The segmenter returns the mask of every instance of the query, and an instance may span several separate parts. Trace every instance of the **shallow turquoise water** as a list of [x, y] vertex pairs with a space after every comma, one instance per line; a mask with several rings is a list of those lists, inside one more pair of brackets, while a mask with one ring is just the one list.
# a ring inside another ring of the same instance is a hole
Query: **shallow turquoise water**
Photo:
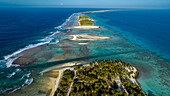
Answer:
[[125, 10], [109, 12], [101, 13], [95, 13], [90, 15], [95, 15], [95, 16], [100, 18], [103, 20], [98, 20], [102, 22], [98, 22], [96, 23], [101, 23], [103, 22], [108, 25], [104, 25], [102, 26], [106, 26], [117, 33], [122, 34], [120, 35], [132, 42], [142, 46], [162, 57], [168, 59], [166, 60], [170, 59], [170, 54], [169, 56], [170, 50], [170, 42], [169, 44], [170, 38], [169, 39], [170, 33], [170, 18], [169, 20], [170, 14], [170, 10], [168, 9], [161, 10], [157, 9], [158, 10]]
[[[170, 25], [166, 25], [167, 23], [163, 24], [164, 20], [162, 22], [161, 28], [156, 29], [157, 30], [156, 32], [158, 33], [154, 33], [153, 36], [157, 36], [155, 38], [151, 38], [144, 40], [148, 36], [145, 36], [144, 30], [141, 29], [137, 27], [134, 31], [133, 26], [135, 26], [136, 25], [132, 25], [131, 20], [134, 24], [135, 22], [136, 18], [138, 22], [142, 22], [139, 20], [144, 18], [146, 19], [151, 18], [154, 20], [155, 17], [154, 18], [150, 17], [149, 16], [154, 16], [153, 14], [148, 16], [144, 10], [144, 12], [136, 11], [120, 11], [114, 12], [115, 11], [111, 12], [101, 13], [89, 14], [89, 15], [97, 20], [96, 24], [100, 25], [113, 31], [119, 35], [117, 36], [124, 37], [120, 39], [119, 39], [117, 44], [109, 44], [113, 46], [108, 46], [108, 48], [101, 48], [96, 50], [100, 50], [103, 52], [108, 52], [109, 54], [109, 51], [116, 52], [122, 52], [133, 51], [131, 52], [114, 56], [110, 56], [110, 57], [117, 58], [121, 59], [135, 66], [139, 69], [139, 76], [138, 81], [141, 85], [145, 92], [150, 94], [161, 95], [166, 96], [170, 94], [169, 86], [169, 82], [170, 78], [169, 73], [170, 72], [169, 67], [170, 64], [168, 60], [169, 58], [169, 42], [168, 44], [169, 39], [168, 35], [169, 33], [168, 28], [170, 27], [165, 28], [162, 34], [159, 34], [163, 31], [159, 29]], [[144, 22], [140, 25], [140, 23], [136, 26], [142, 26], [143, 26], [148, 23], [144, 21], [143, 21]], [[147, 28], [148, 27], [152, 27], [150, 26], [146, 26], [146, 33], [151, 35], [152, 37], [152, 32], [148, 33]], [[164, 42], [160, 41], [158, 40], [163, 37], [164, 37]], [[136, 16], [142, 16], [140, 17], [133, 18], [132, 14]], [[157, 44], [153, 44], [152, 40], [149, 39], [153, 39]], [[159, 10], [155, 13], [157, 14], [161, 11]], [[140, 50], [139, 52], [135, 52], [134, 50]], [[169, 12], [169, 10], [168, 9], [167, 11], [166, 11], [162, 13]], [[142, 31], [144, 33], [139, 33], [138, 31]], [[159, 43], [161, 47], [157, 47]], [[127, 22], [131, 24], [126, 25]], [[122, 43], [123, 38], [125, 38], [125, 39]], [[109, 41], [112, 42], [116, 40], [114, 40]], [[128, 16], [132, 16], [130, 17], [128, 19]], [[126, 29], [129, 27], [128, 31]], [[154, 25], [153, 25], [154, 28], [156, 26]], [[162, 35], [166, 35], [167, 36], [162, 36]], [[105, 50], [105, 49], [109, 49], [110, 50]], [[149, 23], [152, 21], [148, 21]], [[155, 12], [150, 12], [153, 13]], [[168, 18], [163, 18], [166, 19]]]

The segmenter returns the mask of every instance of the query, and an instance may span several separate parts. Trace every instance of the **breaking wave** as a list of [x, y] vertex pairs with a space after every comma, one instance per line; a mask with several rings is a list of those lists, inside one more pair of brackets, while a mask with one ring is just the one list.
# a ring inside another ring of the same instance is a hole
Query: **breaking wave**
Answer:
[[[0, 75], [0, 79], [3, 79], [3, 81], [0, 81], [0, 86], [1, 84], [0, 90], [0, 94], [3, 93], [11, 93], [17, 90], [23, 88], [21, 87], [25, 87], [29, 85], [33, 82], [33, 77], [31, 75], [31, 71], [17, 67], [20, 66], [16, 64], [12, 64], [16, 59], [23, 55], [23, 52], [32, 48], [39, 47], [37, 46], [42, 46], [48, 44], [55, 44], [59, 42], [59, 40], [55, 38], [59, 32], [60, 33], [63, 32], [68, 31], [67, 28], [71, 26], [71, 19], [73, 22], [72, 17], [73, 17], [77, 15], [77, 13], [74, 13], [67, 19], [66, 20], [63, 24], [59, 26], [54, 28], [55, 31], [49, 33], [51, 34], [42, 39], [38, 40], [40, 42], [36, 44], [31, 44], [14, 52], [11, 54], [4, 56], [4, 59], [2, 60], [0, 60], [0, 71], [1, 69]], [[12, 66], [14, 67], [11, 67]]]
[[73, 17], [77, 16], [78, 14], [79, 13], [74, 13], [67, 19], [66, 20], [62, 25], [61, 25], [57, 27], [54, 27], [54, 29], [58, 30], [54, 32], [49, 32], [52, 34], [48, 36], [40, 40], [39, 39], [40, 43], [35, 44], [31, 44], [23, 48], [19, 49], [19, 50], [14, 52], [14, 53], [11, 54], [3, 57], [5, 58], [2, 60], [0, 60], [0, 67], [6, 67], [4, 66], [9, 67], [10, 67], [15, 60], [21, 56], [22, 56], [22, 52], [23, 52], [32, 48], [33, 48], [44, 45], [49, 44], [55, 44], [59, 42], [59, 40], [57, 40], [54, 38], [56, 35], [64, 30], [65, 30], [70, 27], [71, 27], [72, 24], [70, 23], [74, 23], [71, 21], [73, 21]]

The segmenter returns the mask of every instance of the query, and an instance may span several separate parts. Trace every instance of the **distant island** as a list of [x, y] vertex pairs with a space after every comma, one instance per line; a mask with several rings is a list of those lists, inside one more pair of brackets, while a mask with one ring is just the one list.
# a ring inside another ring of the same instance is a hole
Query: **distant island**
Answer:
[[[88, 16], [82, 15], [84, 16], [77, 16], [77, 22], [78, 26], [74, 26], [73, 28], [83, 29], [87, 30], [85, 29], [100, 29], [100, 26], [98, 26], [94, 25], [94, 21], [96, 21]], [[108, 37], [104, 36], [106, 37], [102, 36], [94, 36], [86, 34], [80, 34], [76, 35], [68, 35], [70, 36], [74, 37], [73, 38], [69, 40], [89, 40], [87, 41], [94, 40], [92, 41], [105, 39], [109, 39], [112, 37]], [[82, 43], [79, 45], [86, 45], [86, 43]], [[96, 11], [99, 12], [101, 11]], [[81, 14], [83, 13], [78, 13]], [[103, 12], [102, 10], [101, 12]]]
[[100, 26], [96, 26], [93, 24], [95, 20], [91, 18], [88, 16], [78, 16], [78, 20], [77, 21], [79, 22], [77, 22], [79, 26], [74, 26], [74, 28], [85, 29], [100, 29]]
[[115, 10], [105, 10], [93, 11], [81, 12], [79, 13], [82, 14], [87, 14], [91, 13], [104, 12], [114, 11], [119, 10], [117, 9]]
[[97, 61], [94, 61], [87, 65], [74, 65], [73, 68], [64, 69], [63, 72], [62, 76], [59, 77], [60, 81], [57, 89], [54, 95], [55, 96], [108, 96], [112, 95], [119, 96], [143, 96], [145, 95], [144, 91], [140, 88], [139, 84], [136, 82], [136, 78], [138, 75], [138, 71], [135, 67], [124, 62], [120, 60], [101, 60]]

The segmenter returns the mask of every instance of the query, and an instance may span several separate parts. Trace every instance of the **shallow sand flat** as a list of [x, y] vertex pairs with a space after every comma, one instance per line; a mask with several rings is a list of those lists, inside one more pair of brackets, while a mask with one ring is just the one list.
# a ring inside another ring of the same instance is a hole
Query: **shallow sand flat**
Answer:
[[100, 29], [100, 26], [75, 26], [72, 28], [84, 29]]
[[37, 61], [37, 59], [33, 58], [35, 59], [32, 59], [34, 54], [35, 54], [40, 50], [41, 50], [46, 46], [40, 46], [38, 47], [32, 48], [28, 50], [22, 52], [21, 54], [24, 54], [22, 56], [16, 59], [13, 63], [13, 64], [17, 64], [22, 65], [31, 64]]
[[80, 45], [87, 45], [92, 43], [77, 43]]
[[61, 54], [57, 54], [52, 57], [52, 58], [47, 61], [49, 62], [62, 60], [66, 60], [69, 59], [78, 58], [82, 57], [89, 56], [89, 50], [87, 46], [89, 43], [87, 42], [73, 42], [72, 40], [66, 39], [68, 40], [62, 40], [59, 44], [62, 52]]
[[106, 37], [98, 36], [94, 36], [86, 34], [82, 34], [78, 35], [68, 35], [70, 36], [74, 37], [73, 38], [69, 40], [89, 40], [94, 41], [92, 40], [97, 40], [110, 39], [112, 37]]
[[[58, 81], [57, 81], [59, 73], [59, 70], [52, 70], [50, 71], [45, 73], [45, 76], [49, 77], [49, 82], [47, 84], [51, 86], [47, 86], [47, 89], [50, 90], [48, 94], [50, 95], [48, 96], [52, 95], [51, 96], [53, 95], [51, 94], [54, 90], [54, 93], [56, 89], [55, 86]], [[46, 95], [47, 95], [47, 94], [46, 93]]]
[[[75, 61], [74, 62], [70, 62], [59, 65], [58, 65], [51, 67], [50, 67], [46, 69], [41, 72], [42, 73], [50, 72], [50, 70], [54, 70], [59, 71], [64, 67], [68, 67], [72, 66], [76, 64], [77, 65], [82, 64], [84, 62]], [[56, 70], [57, 69], [59, 70]]]
[[66, 63], [60, 66], [72, 66], [76, 64], [77, 65], [82, 64], [79, 62], [70, 62]]
[[58, 61], [63, 60], [71, 59], [73, 58], [65, 57], [67, 54], [66, 55], [64, 54], [61, 55], [58, 55], [49, 60], [48, 62]]
[[[73, 70], [74, 69], [69, 67], [72, 66], [76, 64], [77, 65], [81, 64], [81, 62], [70, 62], [57, 66], [55, 66], [48, 68], [41, 73], [50, 73], [48, 72], [53, 73], [57, 73], [57, 77], [55, 78], [49, 78], [50, 80], [49, 84], [47, 84], [52, 86], [49, 86], [48, 90], [49, 89], [52, 87], [52, 89], [51, 89], [49, 94], [48, 92], [48, 96], [54, 96], [54, 94], [56, 90], [58, 87], [60, 80], [62, 76], [62, 72], [63, 74], [64, 70], [69, 69]], [[62, 69], [54, 70], [57, 68], [61, 68]], [[67, 68], [62, 68], [65, 67]]]
[[23, 55], [16, 59], [13, 63], [13, 64], [17, 64], [23, 66], [23, 65], [27, 65], [37, 63], [41, 63], [46, 62], [58, 54], [62, 53], [61, 50], [61, 49], [58, 44], [57, 42], [57, 44], [53, 44], [47, 45], [39, 46], [35, 48], [30, 49], [23, 52], [22, 53]]

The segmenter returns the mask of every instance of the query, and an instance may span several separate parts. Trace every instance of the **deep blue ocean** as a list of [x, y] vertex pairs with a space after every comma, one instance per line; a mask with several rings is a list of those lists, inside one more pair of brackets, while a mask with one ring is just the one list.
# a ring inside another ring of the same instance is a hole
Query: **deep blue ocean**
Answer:
[[14, 52], [31, 44], [35, 44], [39, 43], [39, 40], [42, 39], [48, 35], [50, 35], [50, 31], [54, 31], [54, 27], [56, 27], [60, 25], [65, 22], [68, 17], [74, 13], [83, 11], [96, 10], [94, 9], [85, 9], [77, 8], [73, 9], [63, 8], [0, 8], [0, 59], [3, 59], [3, 56], [5, 56], [13, 53]]
[[91, 15], [97, 15], [95, 16], [105, 20], [102, 21], [107, 24], [106, 27], [110, 28], [115, 31], [115, 32], [120, 34], [125, 38], [130, 41], [139, 45], [153, 52], [162, 57], [168, 59], [166, 60], [170, 59], [170, 10], [166, 9], [158, 10], [125, 10], [117, 11], [102, 13], [96, 13]]

